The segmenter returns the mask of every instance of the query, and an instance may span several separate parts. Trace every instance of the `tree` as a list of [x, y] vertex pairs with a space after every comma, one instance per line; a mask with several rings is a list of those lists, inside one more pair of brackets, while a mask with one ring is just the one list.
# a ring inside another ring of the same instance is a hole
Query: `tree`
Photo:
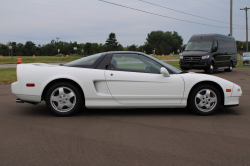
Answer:
[[31, 56], [36, 53], [36, 45], [31, 41], [27, 41], [25, 45], [24, 46], [24, 56]]
[[105, 45], [106, 47], [106, 51], [116, 51], [118, 48], [118, 44], [115, 33], [111, 33], [110, 32], [109, 37], [106, 41]]
[[[168, 54], [172, 52], [177, 52], [178, 49], [181, 49], [181, 47], [183, 40], [181, 36], [179, 36], [177, 32], [172, 32], [174, 33], [167, 31], [168, 32], [158, 31], [152, 31], [149, 35], [148, 33], [148, 37], [146, 38], [148, 46], [149, 46], [154, 50], [156, 51], [156, 54]], [[150, 52], [152, 52], [151, 50]]]
[[130, 51], [137, 51], [138, 46], [134, 44], [130, 46], [127, 46], [127, 50]]

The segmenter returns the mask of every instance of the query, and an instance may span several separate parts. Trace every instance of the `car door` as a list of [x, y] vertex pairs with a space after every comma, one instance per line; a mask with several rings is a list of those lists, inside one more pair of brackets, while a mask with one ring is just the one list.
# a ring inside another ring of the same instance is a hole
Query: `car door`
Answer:
[[215, 40], [213, 44], [212, 51], [212, 55], [214, 59], [215, 62], [214, 67], [219, 67], [219, 59], [220, 61], [219, 57], [218, 46], [218, 41]]
[[180, 103], [182, 99], [184, 90], [184, 82], [181, 76], [177, 74], [173, 74], [169, 77], [164, 77], [160, 72], [161, 65], [149, 58], [143, 55], [137, 54], [113, 54], [110, 66], [110, 70], [107, 70], [105, 73], [106, 80], [108, 88], [111, 94], [116, 101], [122, 104], [153, 104], [157, 105], [172, 104]]

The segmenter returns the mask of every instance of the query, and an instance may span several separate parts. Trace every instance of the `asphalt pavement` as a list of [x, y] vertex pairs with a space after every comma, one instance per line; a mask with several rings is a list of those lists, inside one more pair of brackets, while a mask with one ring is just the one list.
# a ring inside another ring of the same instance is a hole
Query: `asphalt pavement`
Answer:
[[240, 99], [240, 105], [237, 107], [223, 108], [222, 106], [217, 114], [210, 116], [200, 116], [192, 114], [188, 109], [126, 109], [112, 110], [108, 109], [90, 110], [84, 110], [84, 107], [76, 116], [68, 117], [54, 117], [47, 109], [44, 102], [38, 105], [22, 104], [15, 103], [16, 98], [11, 92], [10, 85], [0, 85], [0, 165], [16, 165], [20, 166], [35, 165], [84, 165], [88, 166], [97, 165], [147, 165], [151, 166], [156, 165], [189, 165], [193, 166], [198, 165], [225, 165], [229, 166], [250, 165], [250, 112], [249, 108], [250, 88], [249, 84], [250, 80], [250, 69], [234, 69], [233, 72], [225, 72], [217, 71], [214, 75], [227, 79], [241, 86], [243, 91], [243, 95]]

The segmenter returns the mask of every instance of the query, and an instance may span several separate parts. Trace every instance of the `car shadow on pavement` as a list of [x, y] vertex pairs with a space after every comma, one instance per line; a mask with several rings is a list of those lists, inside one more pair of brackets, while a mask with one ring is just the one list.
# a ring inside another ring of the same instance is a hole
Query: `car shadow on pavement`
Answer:
[[[169, 116], [200, 116], [193, 113], [187, 108], [156, 108], [136, 109], [87, 109], [83, 107], [82, 107], [80, 111], [79, 111], [74, 115], [72, 116], [152, 116], [156, 115]], [[47, 108], [44, 102], [41, 104], [35, 106], [31, 106], [33, 105], [27, 107], [21, 108], [21, 110], [16, 111], [19, 115], [32, 116], [54, 116]], [[220, 107], [219, 111], [213, 115], [211, 116], [222, 115], [240, 115], [239, 112], [232, 108], [228, 108]]]
[[128, 109], [84, 109], [83, 107], [82, 111], [80, 111], [79, 110], [78, 115], [85, 116], [115, 116], [119, 115], [126, 116], [143, 116], [164, 115], [170, 116], [177, 115], [192, 115], [192, 111], [191, 113], [187, 108], [152, 108]]

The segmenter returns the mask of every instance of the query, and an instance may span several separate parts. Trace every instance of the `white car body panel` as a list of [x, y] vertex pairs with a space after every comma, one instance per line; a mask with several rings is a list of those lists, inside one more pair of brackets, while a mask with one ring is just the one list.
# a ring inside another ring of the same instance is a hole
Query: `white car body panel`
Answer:
[[[209, 75], [188, 73], [182, 74], [170, 74], [170, 77], [165, 77], [161, 74], [154, 74], [106, 70], [74, 67], [58, 66], [38, 63], [36, 64], [21, 64], [17, 65], [17, 73], [18, 81], [12, 84], [12, 93], [16, 95], [21, 100], [31, 102], [41, 102], [43, 90], [52, 81], [59, 79], [67, 79], [73, 81], [79, 85], [84, 93], [86, 108], [142, 108], [147, 107], [158, 108], [163, 108], [186, 107], [187, 103], [187, 99], [191, 89], [196, 84], [203, 81], [211, 81], [217, 83], [223, 90], [225, 98], [224, 105], [235, 105], [239, 104], [239, 98], [242, 93], [239, 86], [231, 82], [221, 78]], [[36, 87], [27, 87], [26, 83], [34, 83]], [[226, 89], [231, 89], [233, 92], [226, 92]]]
[[184, 88], [184, 82], [181, 76], [176, 74], [171, 75], [171, 77], [165, 77], [161, 74], [142, 73], [136, 72], [131, 72], [117, 71], [107, 70], [105, 73], [107, 84], [110, 92], [116, 101], [122, 104], [145, 104], [149, 105], [160, 104], [180, 104], [183, 96]]
[[[239, 98], [242, 94], [241, 88], [237, 85], [227, 80], [215, 76], [204, 74], [188, 73], [186, 74], [182, 74], [182, 76], [185, 81], [185, 90], [182, 103], [186, 103], [187, 101], [188, 96], [191, 89], [194, 85], [200, 82], [210, 81], [211, 82], [217, 83], [222, 89], [224, 93], [224, 105], [234, 105], [239, 104]], [[236, 89], [240, 89], [240, 92], [232, 93], [234, 88], [235, 86], [235, 92], [236, 90]], [[226, 92], [226, 89], [231, 89], [231, 92]], [[235, 102], [232, 102], [233, 101]]]

